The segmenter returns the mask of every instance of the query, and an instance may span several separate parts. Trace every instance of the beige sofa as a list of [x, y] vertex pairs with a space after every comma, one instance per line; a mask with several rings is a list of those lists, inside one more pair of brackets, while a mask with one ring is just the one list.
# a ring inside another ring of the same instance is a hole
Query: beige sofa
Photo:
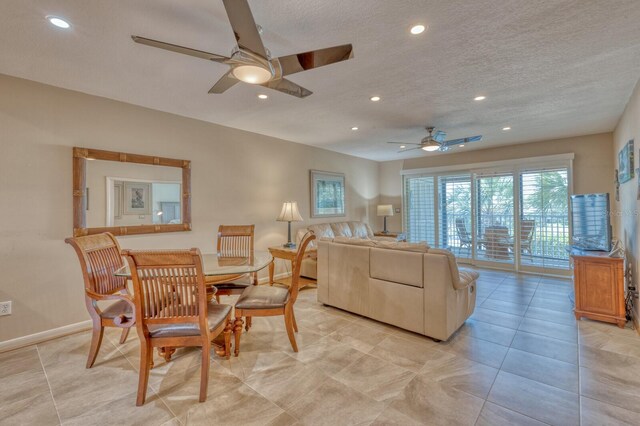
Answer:
[[450, 251], [429, 248], [423, 244], [416, 244], [337, 237], [333, 239], [324, 238], [318, 241], [317, 274], [318, 301], [323, 303], [440, 340], [447, 340], [473, 312], [475, 305], [477, 272], [458, 269], [455, 258]]
[[[340, 222], [316, 224], [298, 230], [296, 234], [296, 244], [299, 245], [306, 232], [313, 231], [317, 239], [326, 238], [332, 239], [337, 237], [355, 238], [377, 240], [388, 240], [395, 241], [395, 238], [385, 237], [375, 237], [373, 231], [367, 223], [359, 221], [349, 221], [345, 222]], [[316, 259], [307, 258], [302, 261], [301, 268], [301, 276], [314, 279], [317, 279], [317, 263]], [[317, 248], [317, 241], [312, 241], [309, 248]]]

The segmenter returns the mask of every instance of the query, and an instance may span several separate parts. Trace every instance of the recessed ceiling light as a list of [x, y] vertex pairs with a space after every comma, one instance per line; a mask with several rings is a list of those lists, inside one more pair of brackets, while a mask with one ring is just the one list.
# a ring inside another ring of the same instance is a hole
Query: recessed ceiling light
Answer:
[[507, 131], [511, 130], [511, 127], [507, 126], [508, 127], [503, 127], [502, 129], [503, 131]]
[[484, 96], [478, 96], [473, 99], [476, 101], [482, 101], [486, 99], [486, 97]]
[[67, 29], [71, 26], [68, 22], [61, 18], [54, 16], [47, 16], [46, 18], [51, 24], [55, 26], [63, 29]]
[[462, 144], [458, 146], [461, 148], [465, 146], [466, 145]]
[[411, 34], [416, 35], [418, 35], [424, 32], [426, 28], [424, 25], [420, 24], [413, 26], [410, 30]]
[[373, 96], [369, 99], [373, 102], [377, 102], [381, 100], [380, 96]]
[[400, 149], [403, 149], [407, 147], [404, 145], [400, 145]]
[[350, 129], [353, 131], [357, 131], [359, 128], [356, 126], [355, 126]]
[[259, 94], [258, 97], [260, 99], [268, 99], [268, 95], [264, 94]]

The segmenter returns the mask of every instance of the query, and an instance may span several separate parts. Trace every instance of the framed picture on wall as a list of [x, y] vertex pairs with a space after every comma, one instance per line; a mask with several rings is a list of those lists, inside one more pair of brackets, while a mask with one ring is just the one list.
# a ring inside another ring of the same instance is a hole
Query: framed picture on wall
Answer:
[[310, 172], [311, 196], [311, 217], [315, 218], [330, 217], [341, 217], [346, 216], [345, 203], [345, 175], [342, 173], [337, 173], [312, 170]]
[[124, 199], [124, 215], [151, 215], [151, 184], [143, 182], [124, 182], [124, 188], [125, 192]]
[[619, 182], [624, 183], [630, 180], [634, 177], [634, 140], [630, 140], [623, 148], [619, 153], [618, 157], [619, 161]]

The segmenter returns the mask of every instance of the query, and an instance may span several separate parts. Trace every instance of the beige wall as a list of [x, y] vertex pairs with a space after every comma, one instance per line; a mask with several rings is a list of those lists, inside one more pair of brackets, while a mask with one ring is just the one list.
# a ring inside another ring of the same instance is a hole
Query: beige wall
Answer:
[[[398, 207], [402, 207], [402, 179], [399, 173], [403, 170], [466, 164], [552, 155], [567, 153], [574, 153], [575, 157], [573, 165], [574, 193], [612, 192], [614, 163], [611, 157], [612, 141], [612, 133], [601, 134], [523, 144], [494, 148], [441, 155], [425, 155], [414, 159], [391, 161], [380, 163], [380, 202], [391, 203]], [[402, 215], [391, 218], [391, 229], [400, 229], [402, 225]]]
[[[640, 238], [639, 219], [640, 203], [637, 199], [638, 189], [638, 169], [640, 158], [640, 83], [638, 83], [614, 132], [613, 138], [612, 159], [618, 168], [618, 153], [630, 139], [634, 139], [635, 164], [636, 176], [632, 180], [620, 185], [620, 202], [615, 202], [613, 210], [616, 226], [615, 237], [620, 240], [626, 249], [627, 265], [631, 266], [634, 286], [638, 287], [638, 279], [640, 255]], [[634, 301], [635, 318], [640, 318], [640, 301], [637, 297]]]
[[120, 238], [121, 246], [131, 248], [167, 247], [184, 248], [195, 246], [204, 251], [212, 251], [218, 224], [256, 223], [256, 247], [262, 250], [286, 240], [286, 224], [274, 221], [285, 199], [298, 201], [306, 225], [320, 220], [309, 221], [309, 169], [346, 172], [348, 220], [374, 220], [378, 194], [378, 163], [307, 146], [130, 105], [19, 79], [0, 75], [0, 197], [2, 204], [0, 217], [0, 301], [13, 300], [13, 315], [0, 318], [0, 341], [6, 340], [86, 320], [81, 273], [73, 250], [62, 241], [72, 233], [72, 175], [71, 146], [79, 146], [192, 160], [193, 232]]

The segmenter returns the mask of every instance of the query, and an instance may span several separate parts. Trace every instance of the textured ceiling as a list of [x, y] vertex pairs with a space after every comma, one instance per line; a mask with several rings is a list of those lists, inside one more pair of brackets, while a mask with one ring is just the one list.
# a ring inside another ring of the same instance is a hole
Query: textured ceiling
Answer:
[[[432, 154], [399, 154], [386, 140], [417, 142], [425, 135], [424, 127], [429, 124], [448, 132], [450, 139], [483, 133], [484, 141], [460, 149], [470, 149], [537, 140], [611, 131], [618, 121], [640, 73], [640, 0], [412, 0], [249, 0], [256, 22], [264, 28], [263, 38], [274, 57], [351, 42], [356, 56], [353, 60], [294, 75], [290, 79], [314, 92], [309, 98], [299, 99], [272, 91], [265, 102], [255, 96], [267, 89], [241, 84], [220, 95], [207, 95], [208, 88], [227, 70], [227, 66], [132, 43], [131, 33], [225, 55], [229, 54], [235, 42], [221, 0], [1, 0], [0, 9], [0, 73], [7, 74], [96, 95], [367, 158], [385, 160]], [[74, 25], [68, 32], [54, 28], [43, 18], [47, 15], [63, 16]], [[428, 24], [429, 30], [419, 36], [410, 36], [407, 28], [417, 22]], [[479, 94], [488, 96], [482, 103], [471, 100]], [[383, 101], [372, 103], [368, 97], [380, 95]], [[506, 125], [514, 128], [509, 132], [500, 131]]]

